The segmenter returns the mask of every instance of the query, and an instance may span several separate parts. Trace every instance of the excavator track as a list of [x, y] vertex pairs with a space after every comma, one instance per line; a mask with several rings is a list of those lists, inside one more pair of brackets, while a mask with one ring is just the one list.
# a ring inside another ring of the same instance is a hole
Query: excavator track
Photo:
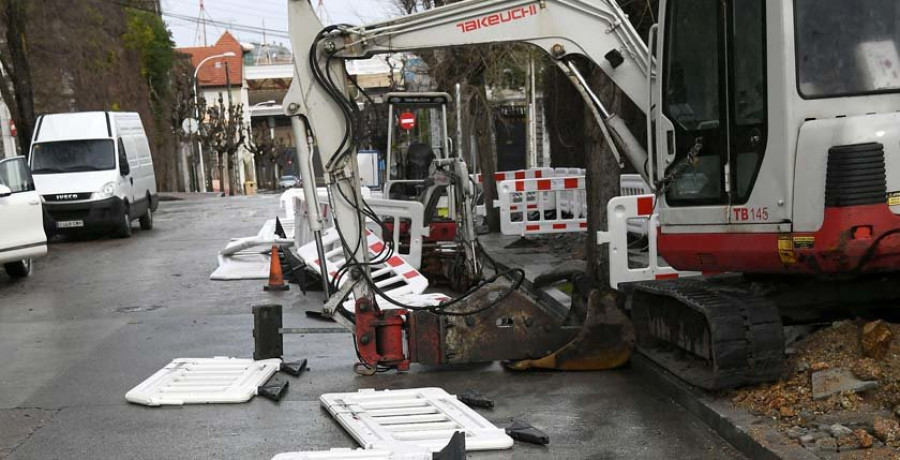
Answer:
[[641, 353], [692, 385], [712, 390], [721, 389], [772, 381], [781, 376], [784, 368], [784, 334], [778, 307], [773, 301], [756, 294], [745, 284], [733, 279], [700, 278], [630, 283], [625, 290], [637, 336], [637, 346]]

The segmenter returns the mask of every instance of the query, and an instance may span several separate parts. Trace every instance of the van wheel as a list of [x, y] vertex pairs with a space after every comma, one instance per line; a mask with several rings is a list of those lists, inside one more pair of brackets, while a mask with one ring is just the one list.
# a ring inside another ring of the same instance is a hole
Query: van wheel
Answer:
[[152, 230], [153, 226], [153, 215], [152, 210], [148, 207], [146, 214], [139, 219], [140, 228], [143, 230]]
[[26, 259], [18, 262], [8, 263], [4, 265], [5, 270], [9, 277], [14, 278], [23, 278], [29, 276], [32, 270], [32, 259]]
[[131, 218], [128, 210], [124, 209], [122, 220], [116, 233], [119, 238], [130, 238], [132, 235]]

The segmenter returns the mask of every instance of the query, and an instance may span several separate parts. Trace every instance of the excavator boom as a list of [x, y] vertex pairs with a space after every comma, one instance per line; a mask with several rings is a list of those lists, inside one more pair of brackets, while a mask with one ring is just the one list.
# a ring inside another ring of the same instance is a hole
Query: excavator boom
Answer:
[[[521, 279], [511, 287], [496, 286], [471, 292], [449, 305], [430, 310], [384, 310], [375, 304], [374, 283], [369, 272], [364, 230], [365, 204], [362, 200], [356, 158], [358, 106], [349, 96], [344, 61], [380, 54], [454, 46], [513, 42], [530, 43], [546, 51], [577, 86], [605, 134], [616, 121], [592, 92], [570, 59], [578, 55], [589, 59], [608, 75], [639, 108], [648, 105], [647, 86], [652, 72], [646, 46], [614, 0], [471, 0], [392, 20], [357, 27], [344, 25], [323, 27], [308, 0], [289, 0], [290, 31], [295, 58], [295, 76], [283, 105], [293, 121], [310, 227], [320, 240], [321, 225], [312, 166], [313, 154], [320, 156], [337, 229], [341, 238], [351, 281], [331, 299], [353, 294], [356, 304], [353, 318], [361, 373], [373, 373], [382, 366], [406, 369], [410, 360], [429, 363], [468, 362], [499, 359], [526, 360], [521, 367], [612, 368], [627, 362], [634, 340], [633, 327], [613, 303], [593, 296], [588, 308], [573, 308], [569, 316], [582, 316], [573, 320], [544, 312], [538, 303], [514, 291]], [[579, 352], [583, 347], [596, 348], [588, 330], [603, 330], [608, 353], [595, 353], [588, 358]], [[641, 149], [627, 149], [627, 156], [638, 171], [645, 171], [647, 156]], [[406, 327], [410, 357], [404, 356], [400, 332]], [[616, 138], [634, 139], [625, 129], [616, 129]], [[468, 259], [474, 259], [475, 245], [465, 247]], [[472, 333], [464, 333], [453, 324], [474, 328]], [[505, 341], [507, 348], [495, 348], [497, 340]], [[498, 354], [483, 354], [483, 349], [495, 349]], [[626, 141], [625, 146], [635, 146], [639, 143]], [[529, 327], [537, 320], [542, 327]]]

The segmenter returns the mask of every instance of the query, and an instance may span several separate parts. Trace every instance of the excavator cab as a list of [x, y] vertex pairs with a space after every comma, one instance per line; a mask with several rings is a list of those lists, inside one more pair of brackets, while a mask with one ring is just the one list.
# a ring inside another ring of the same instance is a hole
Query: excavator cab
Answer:
[[[388, 107], [388, 134], [386, 160], [388, 176], [385, 181], [384, 196], [393, 199], [421, 201], [425, 194], [428, 180], [434, 171], [434, 161], [438, 159], [446, 159], [450, 157], [450, 142], [448, 134], [447, 111], [451, 98], [448, 93], [416, 93], [393, 92], [386, 95]], [[449, 217], [449, 197], [443, 197], [439, 212], [444, 217]]]

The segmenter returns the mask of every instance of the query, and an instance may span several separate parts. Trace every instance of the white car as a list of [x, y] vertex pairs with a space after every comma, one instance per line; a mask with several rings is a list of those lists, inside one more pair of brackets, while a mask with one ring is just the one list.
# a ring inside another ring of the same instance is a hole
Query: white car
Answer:
[[32, 268], [32, 259], [46, 255], [47, 251], [47, 240], [43, 227], [43, 216], [40, 196], [36, 190], [25, 157], [20, 156], [0, 161], [0, 262], [9, 276], [15, 278], [21, 278], [29, 275]]
[[283, 176], [279, 179], [278, 185], [280, 189], [287, 189], [297, 187], [300, 185], [300, 180], [296, 176], [289, 175]]

